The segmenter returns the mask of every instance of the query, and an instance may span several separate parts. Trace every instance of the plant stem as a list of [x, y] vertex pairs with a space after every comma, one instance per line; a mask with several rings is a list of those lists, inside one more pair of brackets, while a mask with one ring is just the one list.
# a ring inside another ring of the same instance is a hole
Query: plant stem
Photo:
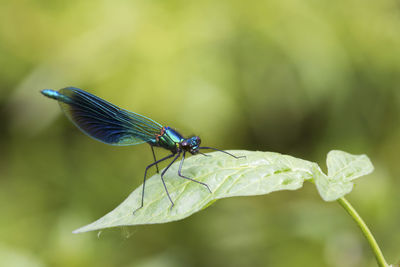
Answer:
[[384, 258], [379, 246], [376, 241], [369, 229], [363, 220], [349, 202], [343, 197], [337, 200], [342, 207], [347, 211], [349, 215], [351, 215], [354, 220], [362, 231], [364, 235], [368, 241], [374, 253], [379, 266], [382, 267], [388, 267], [388, 265]]

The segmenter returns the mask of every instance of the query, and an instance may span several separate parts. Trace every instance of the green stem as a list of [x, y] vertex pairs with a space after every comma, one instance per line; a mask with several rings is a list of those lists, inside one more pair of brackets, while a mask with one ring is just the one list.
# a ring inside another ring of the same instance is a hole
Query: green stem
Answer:
[[380, 267], [388, 267], [388, 265], [384, 258], [384, 257], [375, 239], [367, 226], [363, 220], [349, 202], [343, 197], [337, 200], [340, 204], [352, 217], [358, 225], [361, 230], [368, 241], [375, 255], [377, 261]]

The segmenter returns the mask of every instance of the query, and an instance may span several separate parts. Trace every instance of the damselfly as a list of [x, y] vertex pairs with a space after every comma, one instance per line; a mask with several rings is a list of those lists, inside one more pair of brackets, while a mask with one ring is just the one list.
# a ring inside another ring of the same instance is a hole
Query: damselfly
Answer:
[[[210, 147], [200, 147], [201, 142], [200, 137], [196, 136], [185, 138], [179, 133], [170, 127], [164, 126], [145, 116], [122, 109], [100, 98], [80, 89], [71, 87], [67, 87], [57, 91], [49, 89], [42, 90], [41, 93], [50, 98], [57, 100], [65, 114], [80, 130], [89, 136], [97, 140], [107, 144], [121, 146], [148, 143], [152, 150], [154, 162], [147, 166], [145, 170], [142, 190], [141, 205], [135, 211], [143, 207], [146, 177], [149, 167], [156, 166], [157, 172], [159, 172], [158, 163], [168, 159], [173, 158], [167, 166], [161, 173], [161, 179], [172, 208], [175, 205], [171, 198], [164, 180], [164, 174], [177, 159], [182, 156], [178, 171], [178, 176], [202, 185], [211, 193], [211, 190], [207, 184], [196, 180], [186, 176], [182, 175], [182, 167], [187, 152], [194, 155], [199, 153], [205, 155], [199, 151], [202, 149], [209, 149], [219, 151], [229, 155], [235, 158], [241, 158], [225, 151]], [[169, 150], [171, 154], [157, 161], [153, 147], [160, 147]]]

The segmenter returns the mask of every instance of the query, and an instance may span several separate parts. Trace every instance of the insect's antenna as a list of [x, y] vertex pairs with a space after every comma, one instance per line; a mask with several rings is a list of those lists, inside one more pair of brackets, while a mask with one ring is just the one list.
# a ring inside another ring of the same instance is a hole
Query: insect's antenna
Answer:
[[217, 151], [222, 152], [231, 156], [237, 159], [241, 158], [245, 158], [245, 156], [236, 156], [230, 153], [223, 150], [217, 149], [218, 148], [208, 147], [199, 147], [199, 149], [209, 149]]

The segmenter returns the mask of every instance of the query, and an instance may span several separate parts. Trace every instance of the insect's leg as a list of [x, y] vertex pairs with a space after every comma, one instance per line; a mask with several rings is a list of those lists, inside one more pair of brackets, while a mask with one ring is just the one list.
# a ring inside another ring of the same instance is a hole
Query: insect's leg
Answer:
[[[161, 175], [161, 179], [166, 192], [169, 199], [172, 205], [171, 206], [171, 210], [174, 205], [174, 202], [172, 200], [170, 196], [167, 188], [163, 177], [165, 173], [170, 167], [177, 159], [179, 157], [181, 152], [178, 152], [176, 156], [175, 157], [162, 172]], [[173, 153], [172, 155], [174, 155]]]
[[217, 149], [218, 148], [208, 147], [199, 147], [199, 149], [209, 149], [217, 151], [222, 152], [231, 156], [237, 159], [242, 158], [246, 158], [246, 156], [236, 156], [230, 153], [223, 150]]
[[178, 175], [182, 178], [195, 182], [204, 186], [208, 189], [211, 194], [212, 192], [207, 184], [196, 180], [185, 176], [181, 174], [181, 169], [182, 171], [183, 164], [185, 157], [186, 150], [185, 152], [184, 150], [182, 157], [178, 171]]
[[142, 188], [142, 192], [141, 203], [140, 207], [134, 210], [133, 213], [134, 213], [138, 210], [143, 207], [144, 203], [144, 195], [145, 187], [146, 177], [148, 169], [154, 165], [174, 156], [174, 154], [171, 154], [163, 158], [148, 165], [145, 170], [144, 176], [144, 180]]
[[[154, 160], [155, 163], [156, 161], [157, 162], [156, 158], [152, 144], [151, 146], [150, 144], [152, 152]], [[158, 174], [159, 172], [158, 163], [157, 165], [157, 163], [155, 164], [157, 172]]]

